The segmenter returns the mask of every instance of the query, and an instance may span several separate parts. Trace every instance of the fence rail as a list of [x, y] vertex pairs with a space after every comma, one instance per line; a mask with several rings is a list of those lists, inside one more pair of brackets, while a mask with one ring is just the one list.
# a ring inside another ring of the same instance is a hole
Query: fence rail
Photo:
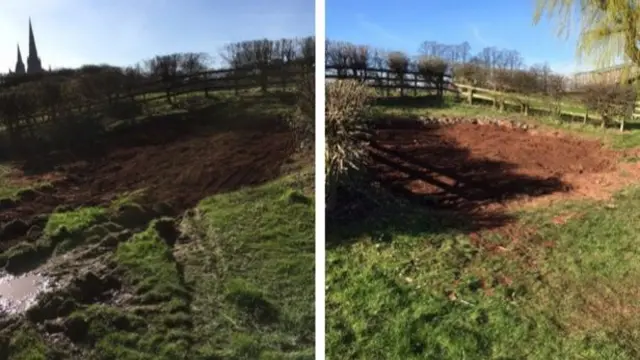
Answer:
[[[55, 109], [56, 113], [75, 112], [85, 109], [90, 109], [108, 104], [132, 100], [143, 106], [149, 103], [163, 99], [173, 99], [183, 94], [199, 92], [210, 93], [225, 91], [233, 91], [237, 94], [242, 91], [256, 88], [271, 89], [278, 87], [286, 89], [300, 77], [314, 72], [313, 66], [285, 66], [283, 67], [273, 67], [261, 70], [257, 69], [225, 69], [211, 70], [190, 74], [181, 75], [169, 78], [141, 81], [131, 88], [121, 87], [105, 98], [104, 93], [96, 99], [72, 103]], [[40, 124], [46, 123], [52, 116], [51, 109], [45, 109], [26, 114], [17, 119], [18, 124], [32, 122]], [[4, 91], [20, 91], [20, 85], [15, 87], [0, 89], [0, 94]], [[69, 76], [65, 78], [72, 81], [74, 76]], [[42, 80], [32, 80], [37, 82]]]
[[[599, 120], [603, 118], [596, 114], [591, 114], [580, 104], [572, 104], [566, 101], [555, 102], [550, 97], [546, 98], [520, 94], [513, 92], [505, 92], [458, 83], [447, 73], [437, 81], [435, 76], [426, 77], [418, 71], [408, 71], [401, 76], [388, 69], [361, 69], [339, 68], [327, 65], [325, 73], [326, 79], [357, 79], [363, 81], [373, 88], [385, 90], [401, 90], [401, 92], [436, 91], [452, 93], [460, 99], [464, 99], [467, 103], [472, 104], [477, 100], [492, 102], [494, 107], [503, 111], [506, 105], [520, 107], [522, 112], [527, 115], [532, 110], [553, 113], [572, 117], [581, 118], [586, 122], [590, 119]], [[632, 119], [640, 118], [640, 101], [636, 101], [633, 113], [628, 116]]]

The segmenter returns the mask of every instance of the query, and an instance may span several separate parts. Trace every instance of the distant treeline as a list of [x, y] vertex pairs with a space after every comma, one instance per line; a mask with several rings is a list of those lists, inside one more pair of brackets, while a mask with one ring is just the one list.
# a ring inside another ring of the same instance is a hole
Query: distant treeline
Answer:
[[327, 77], [358, 79], [385, 91], [397, 88], [403, 96], [407, 88], [435, 89], [441, 97], [445, 89], [455, 90], [455, 86], [448, 85], [462, 84], [491, 90], [499, 97], [509, 94], [518, 94], [535, 97], [556, 104], [555, 108], [559, 110], [561, 102], [570, 99], [582, 103], [585, 108], [603, 117], [603, 127], [610, 118], [629, 119], [635, 108], [636, 92], [632, 86], [608, 83], [593, 83], [575, 87], [569, 78], [561, 74], [554, 73], [547, 63], [527, 66], [521, 54], [515, 50], [486, 47], [474, 54], [468, 42], [457, 44], [445, 44], [433, 41], [425, 41], [419, 47], [417, 56], [398, 51], [386, 51], [368, 46], [339, 41], [327, 41], [326, 47], [326, 65]]
[[174, 105], [176, 95], [187, 92], [204, 90], [207, 97], [209, 91], [222, 90], [239, 90], [249, 88], [259, 88], [266, 93], [270, 87], [279, 86], [285, 87], [297, 84], [305, 74], [313, 73], [315, 61], [315, 37], [273, 40], [263, 39], [229, 44], [222, 49], [220, 54], [224, 63], [224, 69], [213, 69], [211, 55], [197, 52], [159, 55], [128, 67], [119, 67], [103, 64], [82, 66], [76, 69], [58, 69], [35, 74], [5, 74], [0, 77], [0, 125], [11, 144], [22, 144], [26, 135], [31, 138], [38, 136], [34, 128], [44, 123], [65, 124], [89, 123], [88, 119], [98, 114], [119, 118], [129, 118], [137, 116], [141, 112], [142, 104], [164, 96], [169, 104]]
[[426, 79], [438, 78], [450, 80], [451, 82], [508, 92], [533, 92], [549, 94], [567, 90], [567, 78], [552, 71], [548, 64], [537, 64], [527, 67], [523, 58], [518, 51], [493, 47], [487, 47], [476, 53], [472, 52], [469, 43], [455, 44], [444, 44], [433, 41], [425, 41], [420, 45], [418, 55], [411, 55], [398, 51], [386, 51], [366, 46], [337, 41], [327, 41], [326, 67], [335, 70], [337, 76], [365, 77], [368, 69], [383, 69], [393, 72], [401, 79], [406, 74], [420, 73]]
[[[23, 84], [43, 80], [59, 80], [68, 79], [80, 76], [89, 76], [104, 75], [110, 77], [120, 76], [125, 82], [134, 83], [135, 81], [152, 80], [160, 81], [175, 78], [184, 77], [213, 70], [212, 63], [213, 57], [208, 53], [178, 53], [163, 55], [159, 55], [128, 67], [118, 67], [105, 64], [88, 64], [75, 69], [67, 68], [56, 69], [39, 73], [18, 75], [14, 73], [0, 74], [0, 91]], [[220, 54], [224, 64], [223, 68], [229, 70], [235, 70], [263, 72], [290, 67], [313, 66], [315, 59], [315, 37], [310, 37], [274, 40], [265, 39], [245, 41], [226, 45], [222, 50]]]

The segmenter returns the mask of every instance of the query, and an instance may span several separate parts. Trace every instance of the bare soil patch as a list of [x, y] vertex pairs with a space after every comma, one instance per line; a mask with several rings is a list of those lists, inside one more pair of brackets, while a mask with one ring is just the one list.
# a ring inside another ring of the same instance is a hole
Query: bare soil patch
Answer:
[[622, 153], [606, 148], [598, 141], [583, 139], [556, 132], [528, 131], [522, 129], [502, 126], [464, 123], [450, 126], [407, 124], [396, 127], [389, 125], [378, 129], [371, 147], [374, 159], [372, 170], [380, 182], [414, 200], [435, 208], [450, 210], [465, 216], [475, 216], [477, 227], [485, 228], [500, 227], [509, 219], [503, 215], [505, 210], [551, 203], [560, 199], [583, 198], [606, 199], [615, 191], [640, 179], [640, 164], [622, 162]]
[[161, 203], [169, 205], [178, 212], [193, 206], [201, 199], [216, 193], [230, 191], [246, 186], [255, 185], [274, 179], [280, 175], [282, 166], [294, 151], [291, 134], [275, 125], [269, 128], [259, 127], [252, 129], [219, 129], [205, 128], [183, 122], [159, 121], [112, 135], [87, 154], [63, 153], [48, 154], [21, 162], [17, 167], [22, 169], [23, 179], [56, 179], [51, 187], [37, 191], [30, 197], [0, 210], [0, 221], [5, 222], [15, 219], [49, 213], [59, 206], [74, 207], [106, 204], [126, 192], [146, 189], [145, 201], [152, 204]]

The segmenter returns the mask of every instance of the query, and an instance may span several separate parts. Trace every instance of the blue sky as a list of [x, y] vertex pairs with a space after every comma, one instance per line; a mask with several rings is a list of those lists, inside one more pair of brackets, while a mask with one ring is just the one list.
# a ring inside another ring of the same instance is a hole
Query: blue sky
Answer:
[[28, 21], [31, 16], [39, 54], [43, 67], [74, 67], [89, 63], [108, 63], [116, 65], [130, 65], [155, 55], [186, 51], [207, 52], [217, 58], [225, 43], [262, 38], [274, 38], [308, 36], [314, 34], [314, 0], [87, 0], [0, 0], [0, 73], [14, 68], [16, 60], [16, 46], [19, 41], [25, 63], [28, 50]]
[[326, 31], [328, 39], [349, 41], [355, 43], [374, 46], [386, 50], [395, 50], [404, 51], [410, 54], [417, 54], [420, 44], [427, 40], [450, 44], [456, 44], [468, 41], [474, 54], [487, 46], [518, 50], [528, 65], [547, 62], [554, 71], [567, 74], [591, 68], [591, 64], [587, 62], [577, 63], [575, 56], [577, 33], [573, 28], [568, 38], [558, 38], [555, 23], [544, 20], [534, 27], [533, 18], [535, 7], [535, 0], [407, 0], [403, 1], [375, 0], [364, 1], [358, 0], [326, 0]]

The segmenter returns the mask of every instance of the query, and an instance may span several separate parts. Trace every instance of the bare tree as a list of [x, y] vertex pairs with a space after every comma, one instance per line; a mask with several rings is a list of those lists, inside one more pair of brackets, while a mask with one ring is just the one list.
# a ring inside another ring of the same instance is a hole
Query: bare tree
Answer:
[[169, 103], [173, 105], [172, 92], [174, 84], [179, 73], [181, 55], [176, 53], [167, 55], [157, 56], [144, 62], [147, 71], [150, 75], [153, 78], [161, 80], [164, 85], [165, 89], [166, 98]]

